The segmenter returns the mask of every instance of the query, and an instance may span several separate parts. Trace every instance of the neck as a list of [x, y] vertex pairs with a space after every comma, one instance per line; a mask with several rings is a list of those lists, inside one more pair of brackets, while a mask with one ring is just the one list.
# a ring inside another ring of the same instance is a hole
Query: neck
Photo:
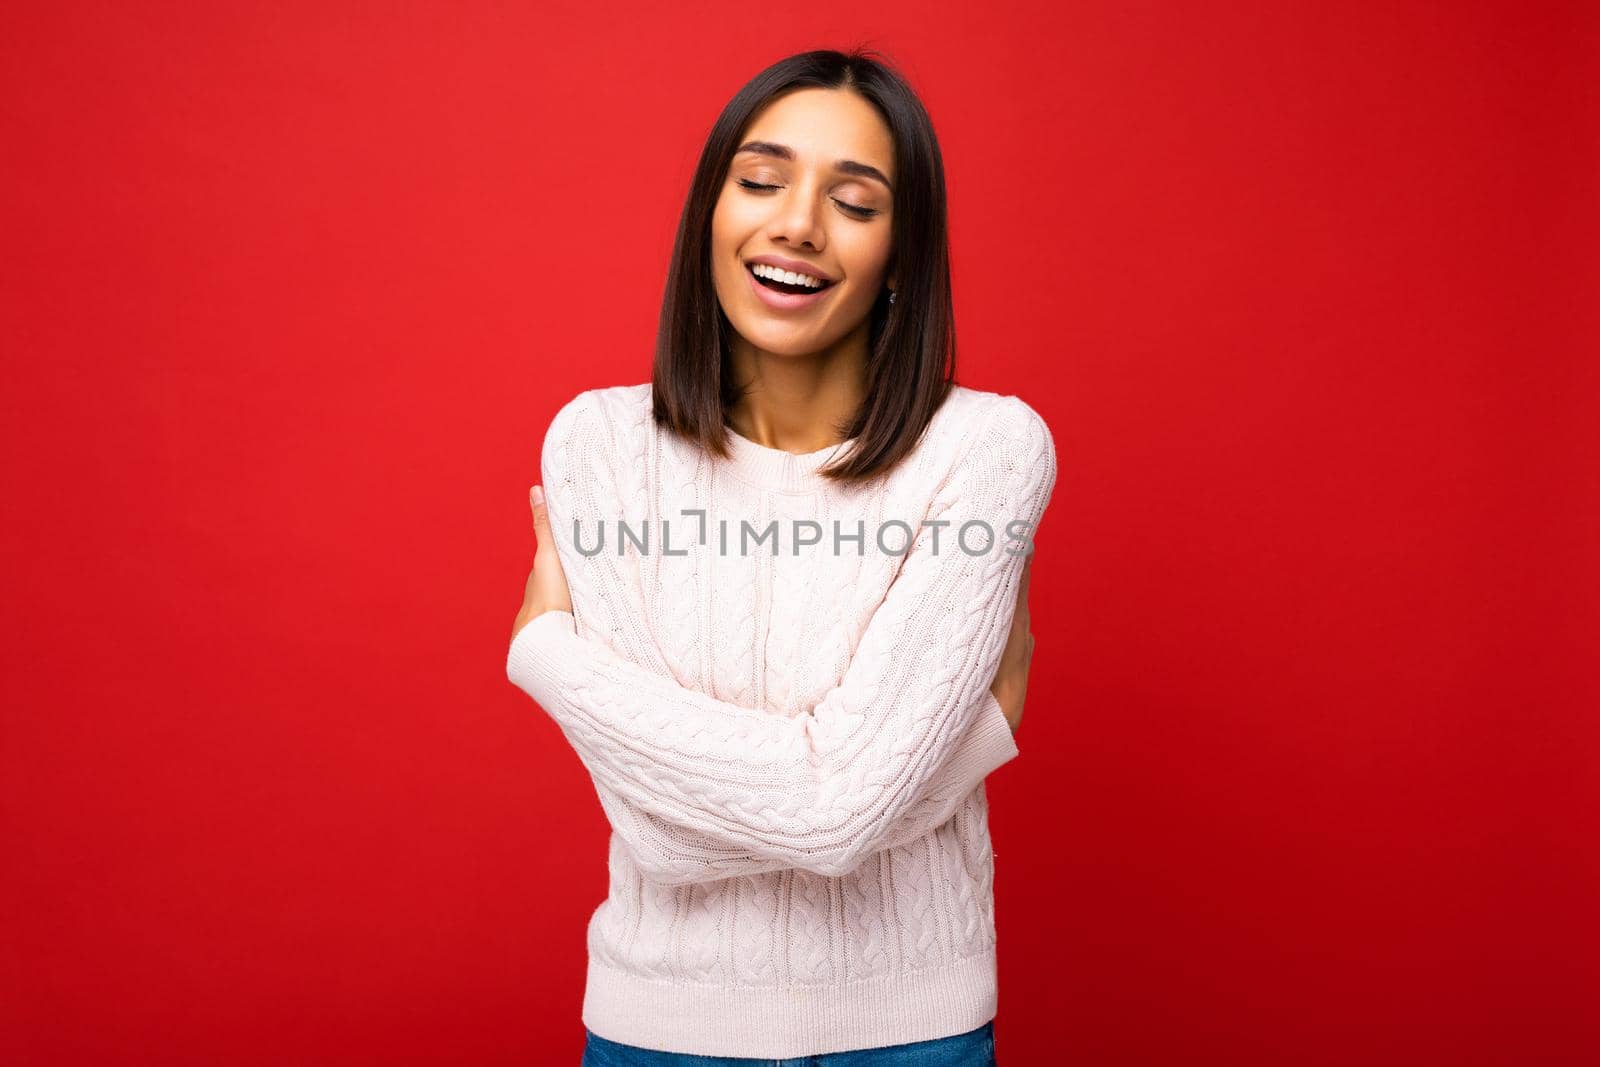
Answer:
[[766, 352], [744, 343], [735, 344], [730, 361], [735, 384], [742, 396], [729, 408], [728, 419], [734, 432], [764, 447], [795, 453], [807, 453], [838, 444], [865, 397], [865, 344], [843, 345], [811, 355], [793, 356]]

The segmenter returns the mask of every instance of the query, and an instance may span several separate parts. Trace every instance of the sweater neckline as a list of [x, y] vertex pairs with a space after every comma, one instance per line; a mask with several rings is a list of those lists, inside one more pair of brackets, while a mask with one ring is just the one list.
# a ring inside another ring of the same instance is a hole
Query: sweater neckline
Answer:
[[810, 452], [796, 453], [762, 445], [747, 438], [727, 425], [730, 467], [736, 475], [750, 482], [770, 488], [783, 489], [812, 488], [829, 480], [816, 473], [820, 468], [849, 449], [858, 438], [852, 437]]

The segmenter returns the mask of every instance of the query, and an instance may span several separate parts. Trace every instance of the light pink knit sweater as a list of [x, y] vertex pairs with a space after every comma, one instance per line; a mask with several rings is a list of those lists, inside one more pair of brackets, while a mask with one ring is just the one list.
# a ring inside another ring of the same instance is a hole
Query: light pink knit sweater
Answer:
[[815, 472], [847, 445], [793, 455], [732, 434], [733, 460], [719, 460], [654, 426], [650, 384], [586, 390], [558, 411], [543, 442], [542, 483], [575, 610], [543, 612], [512, 638], [506, 674], [553, 718], [586, 767], [611, 825], [608, 895], [590, 918], [583, 1024], [604, 1038], [663, 1051], [782, 1059], [917, 1041], [970, 1031], [997, 1011], [996, 944], [984, 776], [1019, 753], [990, 685], [1007, 638], [1023, 564], [1057, 477], [1052, 437], [1039, 415], [1019, 398], [955, 386], [911, 456], [864, 487], [835, 488]]

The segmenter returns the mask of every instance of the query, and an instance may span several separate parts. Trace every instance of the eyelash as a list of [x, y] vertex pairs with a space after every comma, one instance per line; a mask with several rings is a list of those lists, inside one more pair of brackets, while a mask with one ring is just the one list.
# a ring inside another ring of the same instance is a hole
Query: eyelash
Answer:
[[[863, 220], [871, 218], [879, 214], [877, 209], [866, 208], [836, 200], [840, 207], [856, 215]], [[740, 178], [736, 181], [741, 187], [755, 191], [764, 191], [778, 188], [777, 184], [769, 184], [757, 183], [747, 179]]]

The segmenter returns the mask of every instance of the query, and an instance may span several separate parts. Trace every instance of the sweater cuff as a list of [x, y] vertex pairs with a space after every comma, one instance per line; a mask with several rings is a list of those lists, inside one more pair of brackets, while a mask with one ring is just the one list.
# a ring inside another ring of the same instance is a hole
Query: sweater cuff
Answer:
[[548, 710], [545, 698], [555, 694], [546, 691], [545, 684], [555, 680], [561, 660], [560, 650], [563, 644], [577, 639], [576, 621], [572, 611], [553, 609], [543, 612], [522, 626], [513, 637], [508, 648], [506, 670], [508, 679], [521, 688]]
[[996, 769], [1020, 754], [1000, 703], [986, 687], [983, 699], [983, 707], [947, 760], [946, 774], [958, 785], [958, 791], [969, 791]]

